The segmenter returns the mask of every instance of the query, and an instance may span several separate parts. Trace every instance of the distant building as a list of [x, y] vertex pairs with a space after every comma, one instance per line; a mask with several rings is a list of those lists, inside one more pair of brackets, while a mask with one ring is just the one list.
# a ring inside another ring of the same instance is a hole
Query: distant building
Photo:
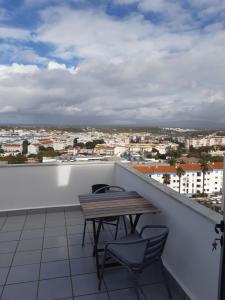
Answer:
[[[186, 174], [181, 177], [181, 194], [185, 194], [190, 195], [201, 193], [203, 192], [203, 175], [200, 164], [183, 164], [182, 167]], [[167, 186], [178, 192], [179, 190], [179, 178], [176, 173], [176, 166], [143, 166], [137, 165], [132, 167], [133, 168], [149, 177], [156, 180], [161, 183], [165, 183], [164, 182], [163, 174], [170, 174], [170, 182]], [[222, 191], [223, 181], [223, 163], [221, 162], [210, 163], [210, 169], [206, 172], [205, 179], [205, 194], [211, 194]]]
[[63, 142], [53, 142], [52, 146], [55, 151], [58, 151], [66, 149], [65, 148], [65, 146]]
[[14, 143], [8, 144], [10, 143], [4, 143], [6, 144], [2, 144], [2, 150], [3, 148], [4, 152], [7, 152], [11, 154], [18, 153], [22, 153], [23, 148], [22, 143]]
[[103, 144], [97, 144], [95, 147], [94, 152], [95, 154], [100, 155], [104, 155], [113, 156], [114, 154], [115, 146]]
[[151, 152], [153, 148], [159, 151], [160, 154], [166, 154], [167, 150], [170, 149], [177, 150], [178, 146], [178, 144], [172, 143], [168, 143], [164, 144], [156, 143], [155, 144], [151, 143], [152, 144], [129, 144], [125, 145], [126, 150], [130, 152], [131, 153], [135, 153], [139, 152], [142, 153], [147, 152]]
[[186, 139], [185, 141], [185, 145], [186, 149], [189, 149], [190, 147], [191, 146], [195, 148], [197, 148], [209, 146], [209, 147], [214, 146], [225, 146], [225, 136], [206, 136], [208, 137], [196, 138]]
[[29, 145], [28, 146], [28, 154], [34, 154], [34, 155], [38, 154], [39, 150], [39, 147], [42, 145], [38, 143], [34, 143]]

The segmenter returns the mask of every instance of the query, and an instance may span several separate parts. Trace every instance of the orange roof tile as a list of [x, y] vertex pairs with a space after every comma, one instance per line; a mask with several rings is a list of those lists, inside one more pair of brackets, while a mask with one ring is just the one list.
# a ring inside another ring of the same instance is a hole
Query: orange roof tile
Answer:
[[[177, 167], [175, 166], [162, 165], [158, 166], [148, 166], [144, 165], [140, 166], [141, 165], [136, 165], [132, 167], [134, 168], [134, 169], [142, 173], [176, 173]], [[183, 164], [179, 166], [181, 166], [183, 170], [188, 171], [200, 171], [202, 170], [200, 164]], [[212, 169], [223, 169], [223, 162], [217, 162], [209, 164], [209, 167]]]
[[4, 144], [4, 146], [9, 147], [21, 147], [21, 145], [19, 144]]

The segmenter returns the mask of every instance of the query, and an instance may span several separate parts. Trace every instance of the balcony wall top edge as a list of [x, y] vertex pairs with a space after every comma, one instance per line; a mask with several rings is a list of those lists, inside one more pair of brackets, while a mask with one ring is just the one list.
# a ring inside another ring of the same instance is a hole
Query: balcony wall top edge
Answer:
[[136, 176], [140, 179], [152, 185], [157, 189], [171, 197], [175, 200], [179, 202], [180, 204], [184, 205], [192, 210], [196, 213], [200, 215], [208, 220], [214, 224], [219, 223], [222, 219], [222, 215], [210, 209], [209, 209], [202, 205], [194, 201], [192, 201], [187, 197], [183, 195], [182, 195], [170, 188], [166, 186], [151, 178], [149, 178], [135, 170], [126, 165], [119, 162], [115, 162], [115, 164], [125, 169], [132, 174]]
[[70, 166], [79, 165], [113, 165], [116, 163], [113, 161], [86, 161], [82, 162], [65, 162], [43, 163], [39, 163], [21, 164], [0, 164], [0, 168], [4, 168], [27, 167], [44, 167], [55, 166], [59, 166], [72, 165]]

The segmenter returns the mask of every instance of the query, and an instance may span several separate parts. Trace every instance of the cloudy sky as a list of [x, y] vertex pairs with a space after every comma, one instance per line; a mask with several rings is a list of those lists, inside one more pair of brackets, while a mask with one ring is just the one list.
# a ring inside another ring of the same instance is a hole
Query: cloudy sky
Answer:
[[175, 126], [219, 128], [225, 128], [225, 0], [64, 0], [0, 0], [0, 123], [52, 124], [89, 125]]

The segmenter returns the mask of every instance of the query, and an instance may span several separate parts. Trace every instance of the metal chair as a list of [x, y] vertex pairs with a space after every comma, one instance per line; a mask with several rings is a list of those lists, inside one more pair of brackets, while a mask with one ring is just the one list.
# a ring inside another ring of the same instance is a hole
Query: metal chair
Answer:
[[[122, 265], [126, 267], [131, 273], [137, 298], [140, 299], [138, 287], [143, 294], [143, 292], [141, 288], [138, 283], [138, 275], [147, 267], [156, 262], [159, 262], [167, 290], [169, 299], [172, 299], [170, 288], [164, 268], [162, 260], [162, 255], [169, 231], [167, 227], [160, 225], [155, 226], [144, 226], [136, 239], [131, 240], [130, 238], [126, 238], [121, 240], [107, 243], [105, 247], [104, 255], [101, 273], [100, 275], [98, 287], [100, 291], [106, 262], [109, 258], [113, 258], [117, 262]], [[146, 229], [148, 229], [161, 232], [159, 234], [148, 237], [142, 236], [146, 233]]]
[[[92, 185], [92, 193], [96, 194], [99, 193], [105, 193], [114, 192], [125, 191], [125, 189], [119, 186], [112, 186], [105, 184], [94, 184], [96, 185]], [[115, 234], [115, 241], [117, 238], [119, 225], [120, 219], [121, 217], [124, 225], [126, 236], [127, 234], [127, 230], [125, 216], [120, 216], [122, 217], [117, 216], [119, 217], [106, 217], [103, 219], [102, 226], [104, 230], [104, 224], [110, 225], [116, 227]], [[87, 220], [85, 220], [83, 231], [82, 244], [82, 248], [84, 245], [85, 238], [86, 232]]]

